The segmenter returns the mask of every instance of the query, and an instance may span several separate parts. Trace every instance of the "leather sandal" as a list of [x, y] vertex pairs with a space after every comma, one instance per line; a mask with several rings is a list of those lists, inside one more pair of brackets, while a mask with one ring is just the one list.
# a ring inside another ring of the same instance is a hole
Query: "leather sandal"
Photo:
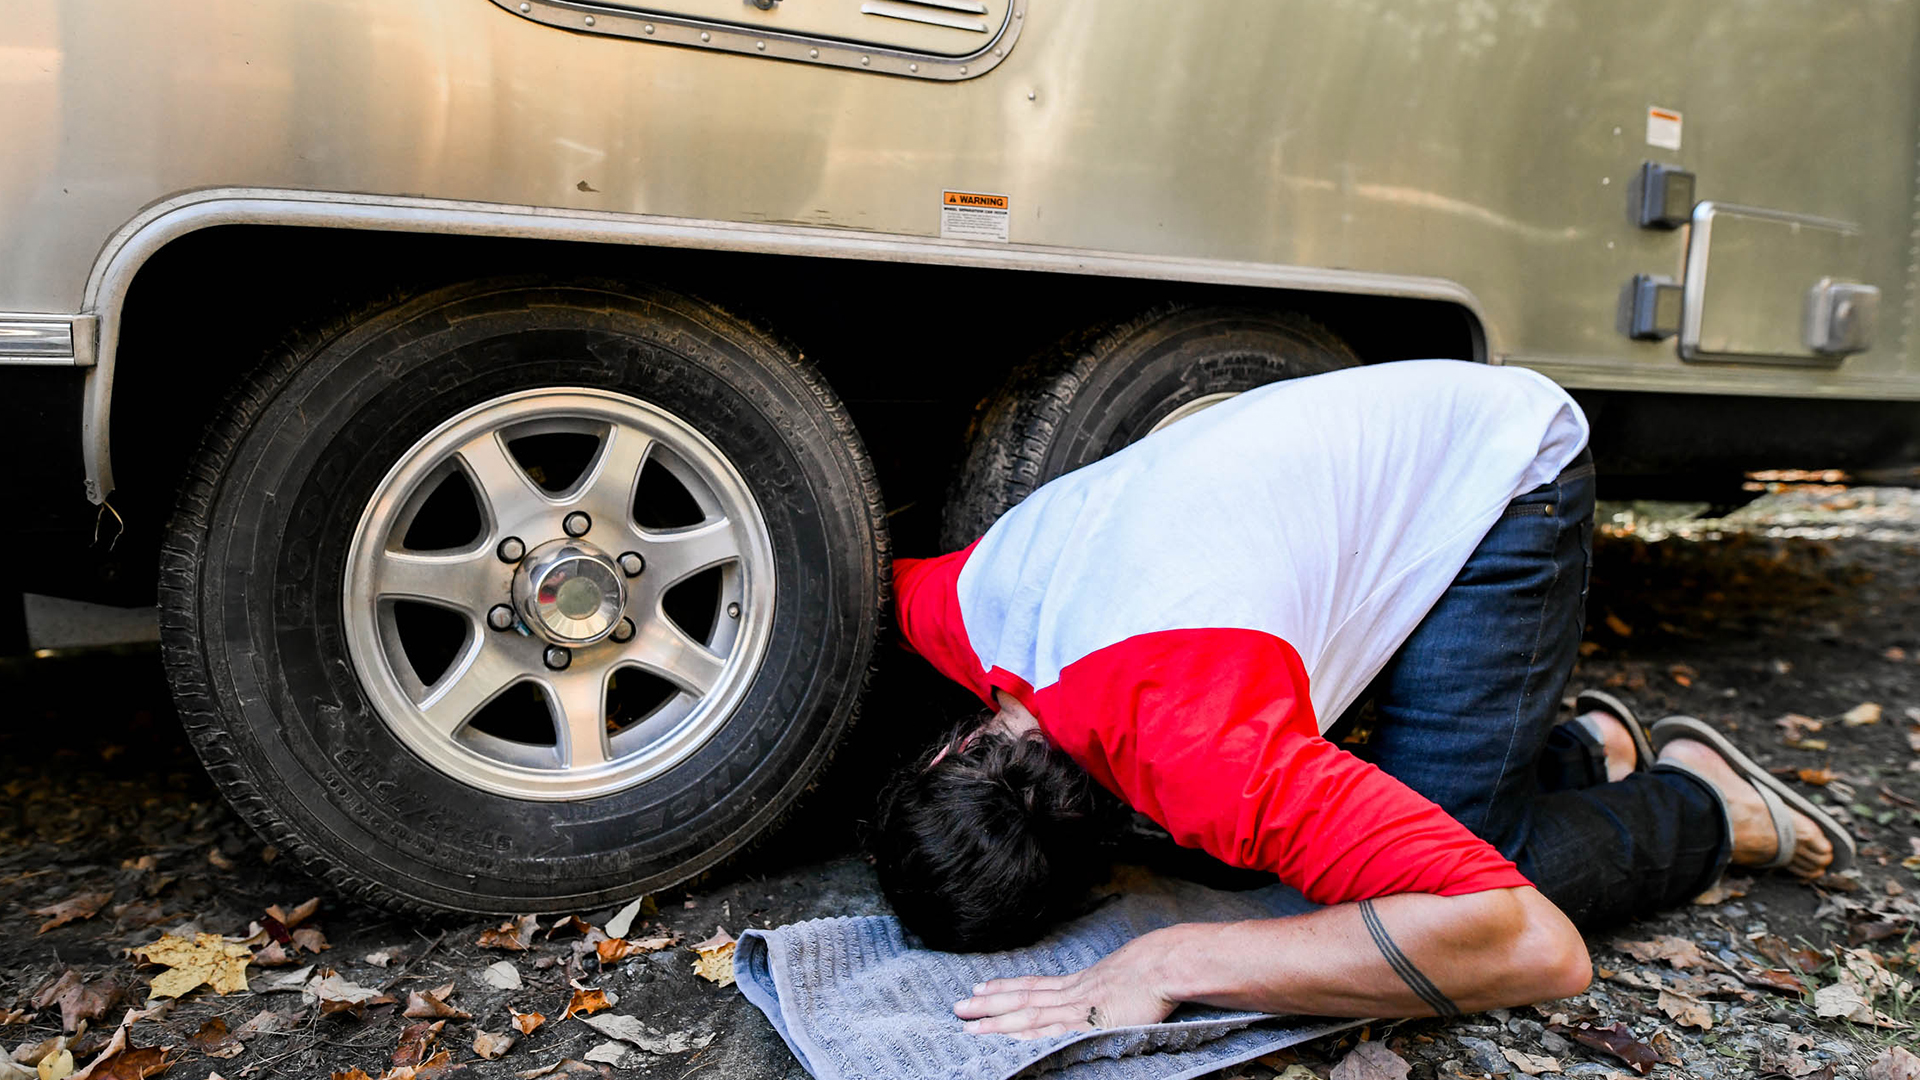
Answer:
[[[1698, 719], [1685, 716], [1672, 716], [1656, 722], [1651, 728], [1652, 746], [1660, 748], [1677, 739], [1691, 739], [1709, 746], [1757, 791], [1770, 817], [1777, 839], [1778, 851], [1767, 863], [1751, 867], [1760, 870], [1780, 868], [1790, 864], [1797, 850], [1798, 839], [1791, 811], [1797, 811], [1813, 821], [1833, 844], [1833, 858], [1825, 872], [1836, 873], [1849, 869], [1856, 860], [1856, 844], [1848, 831], [1820, 808], [1780, 782], [1767, 771], [1745, 755], [1715, 729]], [[1662, 767], [1674, 768], [1697, 777], [1697, 773], [1675, 762], [1665, 762]]]
[[1643, 772], [1651, 769], [1656, 760], [1656, 754], [1641, 724], [1627, 705], [1616, 696], [1601, 690], [1587, 689], [1579, 692], [1574, 699], [1574, 719], [1568, 722], [1584, 735], [1592, 735], [1597, 742], [1598, 734], [1579, 722], [1579, 718], [1590, 712], [1604, 712], [1620, 720], [1632, 739], [1636, 757], [1634, 772]]

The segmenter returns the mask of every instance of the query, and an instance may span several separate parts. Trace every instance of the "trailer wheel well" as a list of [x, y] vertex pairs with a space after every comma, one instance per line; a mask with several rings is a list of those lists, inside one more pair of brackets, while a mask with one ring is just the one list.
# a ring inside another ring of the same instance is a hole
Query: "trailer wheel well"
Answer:
[[187, 234], [154, 253], [133, 279], [123, 310], [110, 423], [116, 485], [112, 501], [129, 528], [112, 557], [124, 562], [118, 602], [151, 603], [156, 543], [192, 453], [232, 387], [290, 332], [357, 305], [477, 276], [542, 274], [649, 281], [705, 297], [796, 342], [845, 399], [879, 469], [897, 540], [910, 551], [932, 544], [945, 487], [964, 450], [965, 427], [975, 405], [1001, 383], [1010, 368], [1077, 327], [1167, 301], [1265, 306], [1306, 314], [1343, 337], [1366, 362], [1422, 357], [1485, 358], [1484, 335], [1471, 311], [1446, 301], [975, 268], [557, 241], [258, 225], [223, 225]]

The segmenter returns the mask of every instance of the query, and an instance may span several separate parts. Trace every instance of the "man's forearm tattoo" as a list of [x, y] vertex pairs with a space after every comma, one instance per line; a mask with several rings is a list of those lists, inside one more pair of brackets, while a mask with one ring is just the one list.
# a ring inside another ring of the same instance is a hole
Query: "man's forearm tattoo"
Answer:
[[1387, 932], [1371, 900], [1363, 900], [1358, 905], [1362, 919], [1373, 941], [1395, 972], [1418, 997], [1441, 1018], [1451, 1018], [1461, 1015], [1460, 1009], [1429, 980], [1398, 947]]

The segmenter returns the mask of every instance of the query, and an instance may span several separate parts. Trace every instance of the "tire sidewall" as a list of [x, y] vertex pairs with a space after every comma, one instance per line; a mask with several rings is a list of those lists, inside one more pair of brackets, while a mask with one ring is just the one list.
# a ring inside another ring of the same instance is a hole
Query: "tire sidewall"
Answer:
[[[859, 464], [783, 351], [755, 331], [695, 302], [660, 292], [633, 296], [593, 288], [467, 287], [423, 298], [363, 322], [323, 345], [280, 386], [233, 448], [211, 509], [200, 567], [202, 646], [233, 744], [279, 816], [326, 857], [407, 898], [445, 907], [490, 910], [564, 907], [690, 877], [741, 846], [789, 801], [844, 725], [866, 664], [879, 600], [877, 545], [862, 500], [848, 500], [836, 469]], [[372, 492], [398, 457], [450, 416], [516, 390], [581, 385], [625, 393], [672, 412], [702, 432], [743, 476], [773, 538], [775, 609], [767, 651], [732, 716], [709, 740], [665, 773], [617, 793], [572, 801], [522, 801], [469, 788], [425, 764], [400, 743], [358, 683], [347, 653], [342, 592], [348, 543]]]

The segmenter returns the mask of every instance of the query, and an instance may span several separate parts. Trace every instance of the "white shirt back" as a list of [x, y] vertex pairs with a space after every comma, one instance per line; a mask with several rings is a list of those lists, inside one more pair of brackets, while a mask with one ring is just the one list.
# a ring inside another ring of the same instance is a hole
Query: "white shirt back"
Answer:
[[1434, 360], [1387, 363], [1272, 384], [1218, 405], [1043, 486], [995, 523], [963, 566], [956, 585], [967, 635], [983, 667], [1007, 669], [1038, 691], [1077, 659], [1140, 634], [1176, 629], [1231, 628], [1265, 631], [1288, 641], [1303, 659], [1322, 731], [1353, 702], [1429, 611], [1511, 499], [1553, 479], [1585, 446], [1589, 426], [1576, 404], [1547, 378], [1523, 369]]

